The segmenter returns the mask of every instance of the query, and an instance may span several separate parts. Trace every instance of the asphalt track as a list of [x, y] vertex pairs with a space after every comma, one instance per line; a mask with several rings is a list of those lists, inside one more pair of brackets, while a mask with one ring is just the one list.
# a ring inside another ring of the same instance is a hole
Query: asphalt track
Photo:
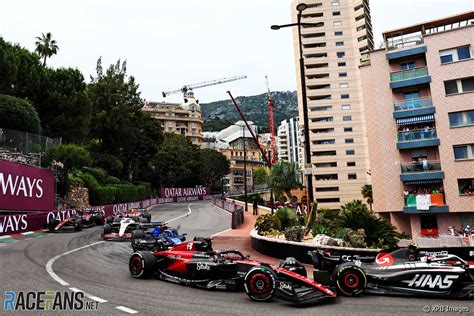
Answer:
[[[98, 311], [86, 314], [105, 315], [128, 315], [134, 311], [138, 315], [302, 315], [414, 315], [426, 314], [422, 307], [428, 306], [432, 309], [438, 306], [455, 308], [459, 307], [470, 308], [466, 315], [474, 315], [474, 301], [447, 300], [373, 296], [366, 296], [359, 298], [338, 298], [336, 302], [302, 307], [296, 307], [283, 301], [276, 300], [268, 303], [252, 302], [244, 293], [208, 291], [155, 280], [135, 280], [128, 273], [128, 259], [132, 250], [129, 242], [100, 242], [100, 227], [93, 227], [80, 232], [46, 234], [40, 238], [25, 239], [0, 248], [0, 311], [3, 311], [4, 291], [61, 291], [80, 290], [86, 293], [96, 301], [100, 301]], [[230, 224], [229, 216], [213, 207], [206, 202], [161, 205], [152, 209], [153, 220], [165, 220], [176, 219], [169, 224], [173, 227], [188, 233], [188, 240], [195, 236], [208, 236], [229, 228]], [[79, 314], [79, 312], [46, 312], [43, 314]], [[37, 312], [15, 313], [15, 315], [37, 315]], [[461, 314], [431, 311], [429, 314]], [[54, 278], [47, 271], [48, 261], [51, 267]], [[68, 284], [61, 286], [60, 281]], [[66, 253], [79, 248], [79, 250]]]

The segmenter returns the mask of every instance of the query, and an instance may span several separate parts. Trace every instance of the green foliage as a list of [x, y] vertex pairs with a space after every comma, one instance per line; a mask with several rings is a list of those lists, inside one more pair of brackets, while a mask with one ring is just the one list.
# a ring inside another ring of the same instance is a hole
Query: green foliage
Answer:
[[[241, 119], [239, 115], [236, 111], [232, 101], [228, 100], [214, 102], [205, 104], [201, 104], [202, 116], [204, 121], [203, 130], [220, 130], [231, 125]], [[246, 115], [247, 119], [254, 122], [259, 128], [259, 132], [263, 133], [268, 132], [268, 113], [266, 105], [268, 101], [268, 93], [258, 95], [237, 97], [236, 99], [240, 106], [242, 111]], [[274, 121], [276, 125], [283, 120], [293, 117], [298, 116], [297, 101], [297, 96], [295, 91], [272, 91], [272, 97], [274, 104]]]
[[107, 174], [107, 173], [104, 169], [100, 168], [84, 168], [85, 171], [90, 174], [94, 176], [94, 178], [98, 180], [101, 184], [102, 183], [106, 182]]
[[82, 180], [85, 185], [89, 190], [90, 191], [99, 186], [99, 184], [97, 180], [92, 174], [85, 172], [78, 172], [77, 171], [76, 176]]
[[272, 230], [280, 230], [281, 227], [279, 219], [275, 215], [269, 214], [265, 214], [258, 216], [258, 217], [255, 224], [255, 228], [257, 231], [259, 235], [264, 235], [265, 232], [268, 232]]
[[266, 184], [269, 182], [270, 173], [270, 169], [267, 167], [260, 167], [255, 170], [253, 174], [253, 182], [255, 185], [259, 185]]
[[322, 208], [318, 210], [319, 215], [324, 218], [331, 221], [336, 219], [339, 215], [339, 210], [335, 210], [327, 208]]
[[[257, 194], [248, 194], [247, 197], [247, 202], [249, 203], [253, 203], [255, 196], [257, 199], [257, 203], [264, 206], [265, 202], [263, 198], [263, 194], [259, 193]], [[240, 195], [232, 197], [234, 198], [234, 199], [245, 202], [245, 195]]]
[[44, 160], [45, 164], [50, 164], [54, 160], [60, 162], [64, 165], [64, 170], [69, 172], [73, 170], [78, 169], [89, 166], [92, 161], [89, 151], [84, 147], [79, 145], [71, 144], [63, 144], [48, 149], [45, 155]]
[[264, 231], [261, 235], [268, 237], [277, 237], [282, 234], [281, 233], [280, 231], [272, 228], [273, 229], [267, 230], [269, 231]]
[[305, 230], [305, 235], [308, 235], [314, 225], [315, 225], [317, 216], [317, 203], [315, 200], [310, 206], [309, 215], [308, 213], [307, 218]]
[[346, 233], [342, 238], [346, 245], [356, 248], [366, 248], [367, 246], [366, 239], [366, 235], [364, 229], [358, 229], [356, 230], [348, 229]]
[[203, 149], [199, 151], [200, 155], [201, 174], [202, 184], [208, 185], [212, 187], [215, 182], [221, 180], [223, 176], [227, 175], [230, 171], [230, 161], [221, 153], [213, 149]]
[[296, 211], [293, 209], [289, 207], [284, 207], [279, 209], [278, 209], [275, 215], [279, 220], [281, 224], [281, 229], [283, 232], [286, 228], [297, 225]]
[[269, 181], [269, 185], [277, 194], [282, 193], [286, 195], [289, 201], [292, 199], [291, 190], [297, 188], [301, 187], [301, 183], [299, 183], [298, 178], [299, 171], [295, 163], [291, 162], [281, 161], [276, 164], [272, 166], [271, 173]]
[[320, 223], [315, 223], [312, 227], [312, 234], [314, 237], [319, 234], [324, 234], [328, 235], [330, 232], [329, 228]]
[[83, 187], [84, 186], [84, 182], [80, 177], [72, 175], [70, 175], [68, 179], [68, 182], [69, 186], [79, 187]]
[[118, 177], [111, 176], [107, 176], [105, 180], [105, 183], [108, 184], [121, 184], [120, 179], [116, 178]]
[[336, 220], [336, 224], [340, 227], [349, 228], [353, 230], [363, 229], [366, 236], [365, 240], [368, 245], [380, 244], [379, 239], [382, 239], [385, 245], [389, 247], [392, 246], [396, 246], [398, 240], [396, 237], [395, 229], [389, 222], [377, 217], [375, 213], [369, 210], [366, 205], [359, 200], [355, 200], [347, 203], [341, 207], [341, 212], [339, 216]]
[[6, 95], [0, 95], [0, 117], [2, 118], [0, 121], [0, 127], [5, 128], [35, 133], [39, 133], [41, 128], [40, 125], [40, 120], [36, 111], [34, 107], [28, 102], [22, 99]]
[[93, 161], [95, 165], [107, 171], [108, 174], [117, 175], [121, 175], [123, 170], [123, 164], [121, 160], [115, 156], [114, 155], [106, 154], [96, 151], [99, 149], [94, 148], [92, 152]]
[[367, 203], [369, 204], [370, 210], [372, 210], [373, 199], [372, 186], [371, 184], [366, 184], [362, 187], [361, 192], [362, 196], [366, 199], [367, 199]]
[[285, 229], [284, 232], [285, 239], [289, 241], [294, 241], [299, 242], [303, 240], [304, 234], [304, 230], [305, 230], [303, 226], [293, 226]]
[[51, 57], [52, 55], [56, 54], [59, 49], [56, 40], [53, 40], [50, 32], [49, 31], [46, 35], [42, 32], [41, 37], [36, 37], [36, 41], [35, 43], [36, 47], [35, 52], [37, 52], [39, 56], [43, 58], [43, 65], [46, 65], [46, 59]]

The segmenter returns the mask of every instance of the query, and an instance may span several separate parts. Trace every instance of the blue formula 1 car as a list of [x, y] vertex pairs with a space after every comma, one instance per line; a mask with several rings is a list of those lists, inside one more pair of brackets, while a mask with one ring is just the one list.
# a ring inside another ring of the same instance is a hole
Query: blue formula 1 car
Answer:
[[152, 223], [142, 223], [133, 233], [131, 244], [134, 251], [142, 250], [146, 250], [154, 252], [169, 249], [169, 248], [180, 244], [186, 240], [186, 233], [179, 235], [176, 229], [170, 229], [164, 222], [154, 222]]

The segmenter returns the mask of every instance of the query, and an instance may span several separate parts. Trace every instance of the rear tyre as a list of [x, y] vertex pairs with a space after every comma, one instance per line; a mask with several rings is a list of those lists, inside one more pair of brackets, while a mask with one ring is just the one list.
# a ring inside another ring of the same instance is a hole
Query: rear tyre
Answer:
[[132, 254], [129, 261], [129, 267], [130, 273], [134, 278], [138, 278], [143, 279], [151, 277], [155, 271], [155, 263], [156, 259], [152, 252], [146, 251], [139, 251]]
[[276, 276], [274, 272], [270, 268], [259, 266], [261, 267], [254, 267], [248, 271], [244, 278], [244, 286], [246, 294], [254, 301], [266, 301], [271, 300], [275, 293], [276, 280]]
[[339, 265], [334, 272], [334, 279], [336, 282], [336, 287], [337, 291], [343, 295], [348, 296], [360, 296], [364, 291], [367, 285], [367, 278], [365, 272], [359, 267], [350, 262]]
[[77, 231], [82, 231], [83, 227], [82, 219], [79, 218], [74, 221], [74, 230]]
[[55, 229], [55, 228], [59, 222], [57, 219], [55, 219], [53, 220], [48, 223], [48, 227], [49, 231], [53, 232]]
[[140, 229], [138, 229], [133, 231], [133, 235], [131, 239], [131, 244], [133, 251], [137, 251], [136, 250], [135, 244], [136, 240], [144, 238], [145, 236], [144, 230]]
[[94, 216], [94, 223], [97, 225], [103, 225], [104, 223], [104, 219], [102, 215], [100, 214], [98, 214]]
[[105, 238], [105, 235], [110, 233], [112, 232], [112, 228], [110, 224], [106, 224], [103, 226], [102, 233], [102, 238]]
[[114, 217], [112, 216], [108, 216], [106, 219], [106, 223], [109, 224], [113, 223]]
[[147, 223], [150, 223], [151, 221], [151, 213], [148, 212], [148, 211], [144, 211], [146, 212], [143, 212], [142, 216], [147, 220]]

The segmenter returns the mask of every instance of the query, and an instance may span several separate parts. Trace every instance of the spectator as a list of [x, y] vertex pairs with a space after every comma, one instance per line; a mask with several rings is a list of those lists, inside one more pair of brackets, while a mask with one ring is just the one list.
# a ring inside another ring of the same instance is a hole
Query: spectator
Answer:
[[255, 196], [253, 200], [253, 215], [258, 215], [258, 200], [256, 196]]

